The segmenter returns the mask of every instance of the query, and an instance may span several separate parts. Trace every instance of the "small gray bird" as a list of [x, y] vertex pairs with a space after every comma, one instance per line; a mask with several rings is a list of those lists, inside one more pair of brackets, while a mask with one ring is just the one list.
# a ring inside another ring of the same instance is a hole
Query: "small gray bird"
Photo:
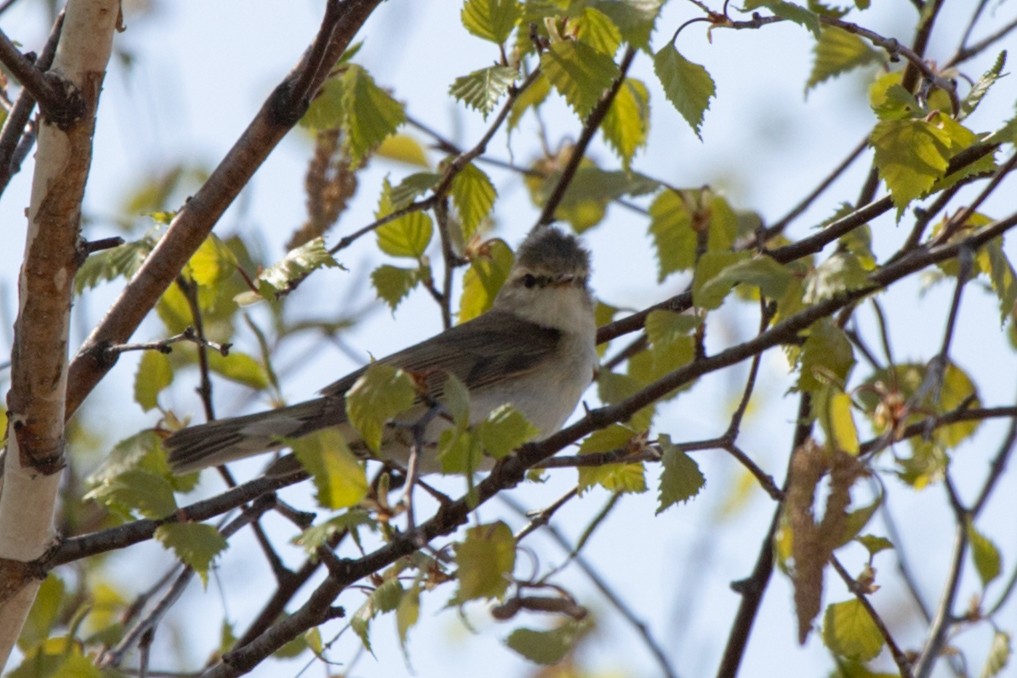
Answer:
[[[593, 379], [596, 368], [594, 304], [588, 285], [590, 256], [574, 237], [553, 228], [540, 228], [520, 245], [514, 266], [488, 312], [378, 361], [401, 368], [425, 382], [426, 397], [397, 419], [402, 423], [414, 423], [425, 415], [430, 403], [441, 402], [447, 373], [455, 375], [470, 392], [470, 423], [480, 422], [497, 407], [510, 403], [539, 430], [538, 440], [560, 429]], [[221, 464], [282, 447], [282, 440], [297, 438], [336, 425], [354, 450], [366, 451], [347, 418], [344, 397], [367, 368], [361, 368], [322, 389], [320, 398], [273, 410], [210, 422], [177, 431], [165, 440], [172, 469], [179, 474]], [[434, 449], [440, 431], [451, 424], [443, 417], [434, 417], [426, 428], [419, 467], [424, 473], [440, 470]], [[411, 440], [391, 429], [384, 436], [379, 457], [406, 464]]]

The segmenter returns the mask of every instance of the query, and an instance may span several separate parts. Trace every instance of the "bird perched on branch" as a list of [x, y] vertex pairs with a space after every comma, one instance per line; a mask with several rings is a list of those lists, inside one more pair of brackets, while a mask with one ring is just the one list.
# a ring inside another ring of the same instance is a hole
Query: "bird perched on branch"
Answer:
[[[405, 464], [414, 438], [407, 431], [414, 422], [421, 422], [442, 398], [449, 373], [462, 381], [470, 395], [470, 423], [482, 422], [494, 409], [509, 403], [539, 429], [538, 440], [560, 429], [593, 379], [596, 367], [594, 304], [588, 285], [590, 266], [589, 255], [575, 237], [549, 227], [536, 230], [520, 245], [514, 265], [488, 312], [378, 361], [407, 371], [423, 388], [413, 407], [399, 416], [385, 431], [378, 457]], [[345, 396], [367, 369], [362, 367], [324, 388], [318, 398], [272, 410], [210, 422], [176, 431], [164, 441], [173, 471], [182, 473], [229, 462], [285, 446], [286, 442], [331, 427], [338, 427], [352, 448], [365, 453], [365, 446], [348, 420]], [[418, 467], [425, 472], [439, 471], [436, 449], [439, 431], [451, 425], [448, 416], [431, 416], [425, 425]]]

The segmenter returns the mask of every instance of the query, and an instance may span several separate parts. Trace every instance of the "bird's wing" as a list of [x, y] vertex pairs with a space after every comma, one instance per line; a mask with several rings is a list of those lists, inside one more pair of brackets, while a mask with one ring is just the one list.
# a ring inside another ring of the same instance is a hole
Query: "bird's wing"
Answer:
[[[377, 362], [399, 367], [426, 381], [429, 398], [441, 398], [447, 374], [453, 374], [470, 390], [480, 388], [506, 376], [520, 375], [533, 370], [553, 355], [561, 340], [561, 331], [525, 321], [514, 314], [499, 311], [491, 311], [383, 359]], [[354, 384], [367, 368], [361, 368], [321, 390], [325, 397], [343, 396]]]

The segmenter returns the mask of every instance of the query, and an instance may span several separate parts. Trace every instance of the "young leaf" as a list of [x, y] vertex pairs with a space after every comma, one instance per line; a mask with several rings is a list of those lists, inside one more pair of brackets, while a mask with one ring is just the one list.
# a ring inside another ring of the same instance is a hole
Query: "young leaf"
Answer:
[[403, 106], [389, 95], [386, 91], [376, 85], [372, 77], [361, 67], [352, 63], [342, 76], [343, 84], [342, 100], [343, 106], [343, 128], [345, 132], [351, 161], [355, 165], [359, 164], [406, 120]]
[[451, 198], [459, 214], [465, 241], [470, 239], [484, 219], [489, 215], [493, 207], [497, 192], [489, 177], [472, 163], [463, 168], [454, 178], [451, 185]]
[[[433, 235], [433, 223], [429, 215], [419, 210], [404, 214], [378, 227], [375, 231], [376, 239], [379, 249], [391, 256], [418, 259], [424, 255]], [[383, 188], [375, 218], [381, 219], [395, 211], [391, 195], [391, 186], [386, 179], [383, 183]]]
[[580, 118], [584, 120], [600, 99], [606, 89], [610, 87], [619, 71], [613, 59], [584, 43], [565, 40], [551, 45], [541, 56], [541, 66], [546, 76]]
[[413, 404], [416, 397], [416, 390], [412, 380], [405, 372], [389, 365], [377, 363], [369, 366], [346, 395], [345, 400], [346, 411], [351, 423], [361, 435], [368, 448], [375, 452], [380, 450], [384, 425], [396, 415], [410, 408]]
[[986, 659], [986, 663], [981, 674], [981, 678], [993, 678], [1001, 674], [1002, 670], [1006, 667], [1012, 654], [1011, 637], [1009, 633], [1002, 631], [995, 631], [990, 650]]
[[314, 271], [323, 268], [339, 267], [338, 263], [327, 250], [321, 237], [317, 237], [301, 246], [289, 251], [281, 261], [267, 268], [258, 276], [258, 280], [267, 284], [270, 289], [277, 294], [284, 294], [289, 291], [294, 283], [302, 280]]
[[134, 399], [146, 412], [158, 406], [157, 398], [160, 392], [170, 385], [173, 379], [173, 370], [168, 356], [159, 351], [151, 350], [144, 352], [139, 363], [134, 382]]
[[692, 128], [698, 137], [702, 140], [701, 129], [705, 114], [716, 91], [715, 83], [704, 67], [686, 60], [670, 42], [654, 55], [654, 69], [668, 99]]
[[409, 135], [397, 133], [387, 136], [375, 151], [376, 156], [427, 169], [431, 166], [424, 147], [421, 143]]
[[671, 190], [665, 190], [656, 197], [649, 207], [650, 221], [649, 231], [654, 243], [658, 264], [658, 282], [662, 282], [670, 273], [690, 269], [695, 263], [695, 258], [697, 239], [692, 227], [692, 216], [681, 193]]
[[803, 299], [806, 304], [814, 304], [831, 298], [841, 293], [863, 288], [870, 284], [869, 273], [862, 265], [858, 257], [846, 251], [839, 251], [834, 253], [807, 276], [805, 283], [805, 293]]
[[242, 384], [254, 389], [263, 389], [268, 387], [270, 382], [267, 370], [258, 360], [247, 354], [232, 350], [226, 357], [216, 351], [208, 351], [208, 358], [209, 368], [216, 373], [236, 383]]
[[384, 300], [394, 313], [400, 303], [420, 281], [418, 269], [407, 269], [385, 264], [375, 269], [371, 274], [371, 281], [377, 293], [378, 297]]
[[860, 601], [855, 599], [833, 604], [827, 607], [824, 618], [822, 635], [826, 646], [837, 655], [848, 659], [867, 661], [875, 658], [883, 648], [884, 639], [874, 621]]
[[382, 212], [382, 206], [386, 215], [393, 211], [405, 208], [413, 202], [416, 198], [433, 189], [441, 178], [438, 174], [433, 172], [416, 172], [403, 178], [398, 185], [390, 189], [387, 200], [383, 192], [378, 211]]
[[944, 176], [949, 160], [948, 146], [949, 140], [945, 133], [924, 119], [902, 119], [898, 120], [884, 120], [878, 123], [870, 136], [870, 141], [875, 153], [875, 164], [879, 174], [889, 189], [894, 204], [898, 209], [898, 217], [911, 201], [927, 193], [937, 181]]
[[173, 550], [177, 557], [199, 575], [203, 584], [207, 585], [209, 568], [213, 559], [228, 547], [228, 543], [214, 526], [199, 523], [187, 522], [189, 523], [169, 523], [159, 526], [154, 533], [155, 538], [164, 546]]
[[454, 98], [469, 107], [482, 113], [484, 119], [494, 109], [501, 98], [508, 90], [516, 78], [516, 70], [505, 66], [496, 65], [477, 70], [456, 79], [450, 87], [449, 92]]
[[509, 404], [505, 404], [492, 411], [485, 420], [476, 426], [476, 434], [488, 455], [496, 459], [500, 459], [537, 435], [540, 431], [528, 421], [525, 416]]
[[816, 14], [801, 6], [785, 0], [746, 0], [744, 10], [748, 11], [763, 7], [769, 9], [775, 15], [793, 22], [804, 27], [812, 33], [814, 37], [819, 38], [821, 25]]
[[649, 130], [649, 93], [643, 81], [626, 77], [614, 98], [601, 126], [601, 131], [605, 139], [621, 159], [624, 168], [628, 169], [636, 152], [646, 144]]
[[870, 47], [868, 43], [856, 35], [836, 27], [824, 26], [814, 48], [814, 57], [813, 66], [806, 85], [806, 92], [824, 81], [879, 59], [878, 53]]
[[696, 462], [677, 446], [671, 444], [669, 436], [661, 435], [659, 443], [662, 449], [662, 471], [658, 493], [658, 507], [654, 513], [658, 515], [675, 504], [685, 502], [697, 495], [705, 485], [706, 481]]
[[855, 361], [851, 344], [845, 333], [830, 320], [823, 320], [812, 326], [800, 352], [800, 371], [798, 386], [801, 391], [814, 392], [828, 383], [843, 384], [846, 380], [847, 376]]
[[1001, 572], [1002, 564], [1000, 552], [994, 543], [975, 528], [973, 523], [969, 521], [966, 528], [969, 542], [971, 546], [971, 555], [977, 571], [984, 587], [988, 586]]
[[989, 70], [984, 73], [974, 85], [961, 103], [960, 112], [957, 120], [962, 120], [970, 115], [975, 110], [994, 83], [1004, 76], [1002, 70], [1006, 61], [1007, 53], [1004, 49], [997, 57], [996, 60]]
[[821, 390], [819, 399], [823, 408], [821, 413], [820, 420], [827, 437], [828, 445], [832, 445], [834, 449], [854, 455], [859, 453], [859, 445], [858, 432], [852, 414], [852, 405], [850, 395], [835, 387]]
[[515, 550], [516, 544], [510, 528], [501, 521], [468, 528], [464, 542], [455, 545], [455, 557], [458, 568], [457, 575], [459, 585], [454, 601], [457, 605], [478, 598], [488, 599], [500, 598], [508, 588], [515, 563]]
[[198, 284], [204, 286], [213, 286], [233, 274], [236, 270], [237, 262], [235, 255], [215, 234], [208, 236], [199, 248], [190, 258], [187, 269], [191, 278]]
[[320, 506], [331, 509], [338, 509], [356, 505], [366, 496], [369, 487], [364, 466], [354, 456], [340, 432], [335, 429], [326, 429], [315, 434], [304, 437], [292, 443], [292, 448], [301, 464], [311, 475], [317, 491], [316, 498]]
[[543, 665], [551, 665], [556, 664], [566, 657], [590, 626], [590, 621], [568, 621], [555, 629], [547, 631], [541, 631], [525, 628], [515, 629], [506, 640], [506, 644], [512, 649], [530, 661]]
[[749, 252], [709, 251], [702, 255], [696, 263], [692, 289], [694, 305], [701, 308], [710, 309], [719, 308], [723, 301], [732, 289], [735, 283], [729, 276], [722, 275], [727, 269], [747, 260], [752, 256]]
[[609, 17], [619, 30], [624, 41], [642, 50], [649, 51], [650, 45], [650, 38], [662, 4], [662, 0], [639, 0], [635, 2], [618, 2], [614, 0], [594, 0], [591, 5]]
[[319, 131], [339, 128], [342, 124], [344, 113], [343, 107], [344, 87], [343, 80], [339, 77], [330, 77], [325, 82], [301, 119], [299, 125], [313, 131]]
[[400, 641], [405, 651], [409, 630], [416, 625], [419, 619], [420, 611], [420, 588], [415, 584], [402, 596], [396, 609], [396, 619], [397, 629]]
[[137, 241], [125, 243], [117, 247], [90, 254], [78, 269], [75, 277], [74, 288], [77, 295], [85, 289], [90, 289], [105, 281], [113, 280], [120, 277], [129, 278], [135, 274], [155, 245], [155, 239], [151, 236], [145, 236]]
[[578, 39], [604, 54], [613, 56], [616, 52], [621, 43], [622, 37], [620, 30], [608, 16], [598, 9], [593, 7], [585, 7], [580, 17], [579, 24]]
[[517, 0], [466, 0], [461, 13], [461, 20], [463, 25], [470, 33], [490, 42], [501, 44], [507, 39], [522, 16], [522, 8]]
[[[599, 485], [612, 492], [641, 493], [646, 491], [645, 469], [642, 463], [615, 463], [603, 465], [578, 467], [579, 491], [584, 492], [591, 487]], [[596, 431], [586, 438], [580, 447], [580, 454], [601, 453], [628, 449], [640, 437], [627, 427], [616, 423], [606, 428]]]
[[469, 256], [470, 262], [463, 279], [463, 292], [460, 300], [459, 321], [464, 322], [477, 316], [489, 309], [495, 297], [503, 284], [514, 261], [512, 250], [501, 239], [493, 239], [486, 242]]
[[869, 553], [870, 557], [875, 555], [881, 551], [894, 548], [893, 543], [887, 538], [868, 534], [855, 537], [854, 540], [861, 544]]
[[114, 476], [105, 478], [101, 484], [94, 488], [85, 495], [85, 499], [94, 499], [119, 514], [129, 516], [136, 512], [147, 518], [162, 518], [171, 514], [177, 509], [172, 487], [163, 476], [141, 469], [131, 469]]

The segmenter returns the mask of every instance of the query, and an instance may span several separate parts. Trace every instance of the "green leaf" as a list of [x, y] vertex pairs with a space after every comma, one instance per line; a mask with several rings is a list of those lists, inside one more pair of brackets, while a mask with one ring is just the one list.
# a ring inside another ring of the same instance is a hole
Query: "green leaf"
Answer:
[[686, 60], [670, 42], [654, 55], [654, 69], [668, 99], [692, 128], [698, 137], [702, 140], [701, 129], [705, 112], [708, 108], [711, 100], [715, 95], [716, 87], [712, 78], [704, 67]]
[[769, 9], [775, 15], [793, 22], [804, 27], [812, 33], [815, 38], [820, 38], [820, 27], [819, 16], [805, 8], [793, 3], [782, 0], [746, 0], [744, 10], [748, 11], [763, 7]]
[[735, 281], [728, 276], [722, 275], [727, 269], [748, 259], [751, 255], [746, 252], [708, 251], [702, 255], [696, 263], [692, 288], [694, 306], [701, 308], [708, 309], [715, 309], [719, 307], [728, 294], [733, 288]]
[[351, 423], [361, 435], [368, 448], [374, 452], [378, 452], [381, 446], [383, 430], [386, 423], [396, 415], [412, 407], [417, 394], [413, 381], [403, 370], [384, 364], [376, 363], [370, 365], [347, 393], [345, 399], [346, 412]]
[[671, 273], [688, 269], [695, 265], [696, 245], [697, 241], [696, 234], [692, 229], [692, 217], [681, 194], [672, 190], [665, 190], [656, 197], [649, 207], [650, 221], [649, 231], [654, 242], [658, 265], [658, 282], [662, 282]]
[[999, 300], [1000, 316], [1000, 322], [1003, 323], [1013, 310], [1017, 301], [1017, 278], [1013, 267], [1005, 253], [1003, 246], [1002, 237], [990, 241], [984, 247], [984, 251], [988, 254], [990, 283]]
[[[404, 214], [378, 227], [375, 231], [377, 244], [382, 251], [391, 256], [418, 259], [424, 255], [433, 235], [433, 224], [429, 215], [419, 210]], [[380, 219], [389, 215], [396, 211], [393, 204], [391, 186], [387, 179], [383, 183], [383, 187], [375, 217]]]
[[856, 35], [837, 27], [823, 26], [814, 50], [813, 66], [806, 85], [806, 92], [824, 81], [879, 59], [878, 53], [870, 47], [868, 43]]
[[623, 82], [610, 106], [601, 126], [601, 131], [608, 144], [613, 148], [620, 158], [625, 169], [629, 168], [636, 152], [646, 144], [648, 136], [650, 119], [649, 96], [648, 90], [642, 81], [632, 78], [626, 78]]
[[800, 372], [798, 386], [801, 391], [814, 392], [826, 384], [843, 385], [855, 361], [851, 344], [843, 330], [839, 328], [830, 320], [826, 319], [815, 324], [811, 327], [800, 352]]
[[1001, 573], [1002, 563], [1000, 552], [994, 543], [975, 528], [973, 523], [969, 521], [966, 527], [967, 535], [971, 548], [971, 555], [977, 571], [981, 580], [983, 587], [987, 587]]
[[579, 19], [578, 39], [601, 53], [611, 56], [615, 54], [621, 43], [622, 37], [620, 30], [608, 16], [601, 11], [593, 7], [585, 7]]
[[420, 281], [418, 269], [407, 269], [385, 264], [378, 267], [371, 274], [371, 280], [379, 298], [383, 299], [394, 313], [400, 303]]
[[496, 190], [489, 177], [472, 163], [469, 163], [453, 178], [450, 192], [452, 200], [459, 214], [465, 240], [469, 240], [474, 234], [479, 226], [492, 210], [497, 194]]
[[342, 76], [343, 84], [342, 100], [344, 112], [343, 125], [351, 161], [354, 165], [358, 165], [406, 120], [403, 106], [377, 85], [368, 73], [361, 67], [352, 63]]
[[662, 451], [662, 464], [663, 468], [658, 491], [658, 506], [654, 514], [658, 515], [677, 503], [683, 503], [696, 496], [705, 485], [706, 481], [696, 462], [678, 447], [672, 444], [669, 436], [661, 435], [659, 441]]
[[550, 81], [541, 73], [533, 82], [518, 95], [513, 103], [508, 119], [508, 132], [513, 131], [518, 125], [524, 114], [531, 108], [537, 109], [546, 99], [550, 92], [551, 86]]
[[216, 351], [208, 351], [208, 360], [209, 368], [214, 372], [234, 382], [256, 389], [263, 389], [268, 387], [270, 383], [269, 376], [264, 366], [255, 358], [247, 354], [232, 350], [226, 357]]
[[140, 469], [131, 469], [117, 475], [104, 479], [102, 483], [94, 488], [85, 495], [85, 499], [93, 499], [121, 515], [130, 516], [136, 512], [147, 518], [162, 518], [172, 514], [177, 508], [172, 487], [163, 476]]
[[911, 201], [927, 193], [939, 179], [943, 178], [949, 162], [948, 144], [949, 140], [946, 134], [925, 119], [902, 119], [898, 120], [884, 120], [878, 123], [870, 136], [870, 142], [875, 152], [875, 164], [880, 177], [886, 184], [894, 204], [898, 209], [898, 217]]
[[[645, 469], [642, 463], [616, 463], [597, 466], [582, 466], [578, 468], [579, 488], [581, 493], [592, 487], [599, 485], [612, 492], [640, 493], [646, 491]], [[638, 436], [628, 427], [614, 423], [606, 428], [595, 431], [581, 443], [579, 454], [602, 453], [629, 449]]]
[[506, 644], [513, 650], [532, 662], [543, 665], [551, 665], [559, 663], [570, 653], [580, 638], [584, 636], [590, 625], [590, 621], [568, 621], [554, 630], [544, 631], [523, 628], [515, 629], [506, 640]]
[[[386, 214], [407, 207], [419, 196], [433, 189], [440, 180], [440, 175], [433, 172], [416, 172], [403, 178], [398, 185], [390, 190], [387, 200], [384, 204]], [[383, 196], [382, 201], [386, 200]]]
[[460, 101], [470, 108], [481, 112], [485, 119], [496, 106], [498, 102], [515, 80], [517, 73], [515, 69], [505, 66], [496, 65], [474, 71], [467, 75], [456, 78], [450, 87], [449, 92], [456, 100]]
[[420, 590], [418, 586], [414, 585], [402, 596], [396, 609], [396, 620], [398, 635], [405, 652], [409, 629], [416, 625], [419, 619], [420, 611]]
[[177, 557], [199, 575], [203, 584], [207, 585], [209, 568], [213, 559], [228, 547], [226, 540], [214, 526], [199, 523], [187, 522], [189, 523], [169, 523], [159, 526], [154, 533], [155, 538], [164, 546], [173, 550]]
[[408, 135], [397, 133], [386, 137], [375, 151], [376, 156], [418, 167], [427, 168], [431, 167], [425, 147], [419, 141]]
[[461, 14], [461, 20], [463, 25], [470, 33], [490, 42], [501, 44], [507, 39], [522, 16], [522, 8], [517, 0], [467, 0], [464, 4]]
[[1002, 670], [1006, 667], [1012, 654], [1011, 638], [1011, 634], [1001, 631], [996, 631], [993, 636], [992, 644], [986, 659], [986, 663], [981, 673], [981, 678], [992, 678], [1001, 674]]
[[508, 403], [494, 409], [485, 420], [476, 426], [476, 433], [488, 455], [496, 459], [500, 459], [506, 456], [521, 445], [533, 439], [540, 431], [528, 421], [524, 415]]
[[24, 652], [45, 641], [49, 637], [57, 621], [61, 607], [65, 600], [66, 587], [62, 579], [50, 572], [43, 580], [37, 592], [36, 596], [17, 641], [19, 649]]
[[317, 491], [316, 498], [320, 506], [331, 509], [339, 509], [356, 505], [366, 496], [369, 486], [363, 464], [359, 462], [349, 448], [341, 433], [336, 429], [330, 428], [292, 442], [292, 448], [300, 463], [311, 475]]
[[501, 239], [493, 239], [488, 241], [467, 256], [471, 262], [463, 277], [463, 292], [461, 297], [458, 318], [461, 323], [476, 317], [490, 308], [495, 297], [505, 281], [514, 261], [514, 256], [510, 248]]
[[[289, 251], [281, 261], [265, 269], [258, 277], [258, 281], [264, 283], [277, 295], [284, 294], [314, 271], [324, 268], [335, 268], [340, 266], [327, 250], [321, 237], [317, 237], [298, 247]], [[241, 295], [237, 302], [247, 301], [249, 295]]]
[[[642, 374], [638, 374], [634, 368], [634, 361], [642, 354], [638, 354], [629, 361], [630, 374], [619, 374], [602, 368], [597, 375], [598, 398], [605, 404], [615, 404], [629, 397], [638, 391], [650, 381], [642, 378]], [[641, 433], [649, 430], [655, 411], [655, 404], [651, 403], [634, 414], [628, 421], [624, 422], [632, 431]], [[650, 361], [652, 366], [652, 355]]]
[[191, 278], [198, 284], [204, 286], [214, 286], [230, 276], [236, 271], [237, 261], [232, 251], [216, 235], [209, 235], [188, 262], [187, 269]]
[[695, 341], [690, 332], [701, 324], [701, 319], [696, 316], [655, 309], [648, 314], [645, 323], [652, 359], [652, 372], [638, 372], [637, 365], [630, 361], [630, 373], [649, 383], [682, 366], [691, 362], [694, 357]]
[[339, 77], [331, 77], [325, 81], [298, 124], [312, 131], [319, 131], [340, 128], [344, 117], [343, 101], [344, 95], [344, 81]]
[[640, 0], [624, 2], [618, 2], [614, 0], [594, 0], [591, 5], [608, 16], [619, 30], [623, 39], [630, 44], [637, 48], [649, 51], [650, 39], [656, 21], [660, 11], [662, 0]]
[[150, 350], [144, 352], [139, 363], [134, 382], [134, 399], [146, 412], [158, 406], [157, 400], [159, 393], [171, 384], [174, 376], [169, 357], [160, 351]]
[[854, 660], [867, 661], [875, 658], [881, 651], [884, 641], [875, 623], [860, 601], [854, 599], [848, 601], [832, 604], [827, 607], [824, 617], [823, 628], [823, 639], [828, 648], [839, 656]]
[[613, 59], [584, 43], [565, 40], [551, 45], [541, 56], [541, 66], [546, 76], [580, 118], [584, 120], [619, 74], [619, 70]]
[[1007, 53], [1004, 49], [997, 57], [992, 67], [984, 73], [974, 85], [961, 103], [960, 112], [957, 120], [962, 120], [970, 115], [975, 110], [994, 83], [1003, 77], [1002, 70], [1005, 65]]
[[893, 549], [894, 547], [893, 543], [888, 538], [871, 535], [862, 535], [854, 538], [854, 540], [861, 544], [869, 553], [870, 557], [884, 550]]
[[862, 265], [857, 256], [845, 251], [837, 251], [821, 264], [813, 271], [808, 274], [805, 283], [804, 303], [815, 304], [834, 297], [842, 293], [864, 288], [870, 285], [869, 272]]
[[511, 529], [504, 523], [500, 521], [468, 528], [464, 542], [455, 545], [455, 557], [458, 568], [457, 577], [459, 584], [454, 600], [457, 605], [473, 599], [485, 599], [500, 598], [507, 590], [514, 567], [516, 554], [515, 550], [516, 544]]
[[74, 285], [75, 293], [80, 294], [86, 289], [94, 288], [104, 281], [110, 281], [121, 277], [130, 278], [139, 270], [142, 264], [155, 245], [155, 238], [149, 235], [134, 242], [129, 242], [113, 248], [90, 254], [77, 270]]

